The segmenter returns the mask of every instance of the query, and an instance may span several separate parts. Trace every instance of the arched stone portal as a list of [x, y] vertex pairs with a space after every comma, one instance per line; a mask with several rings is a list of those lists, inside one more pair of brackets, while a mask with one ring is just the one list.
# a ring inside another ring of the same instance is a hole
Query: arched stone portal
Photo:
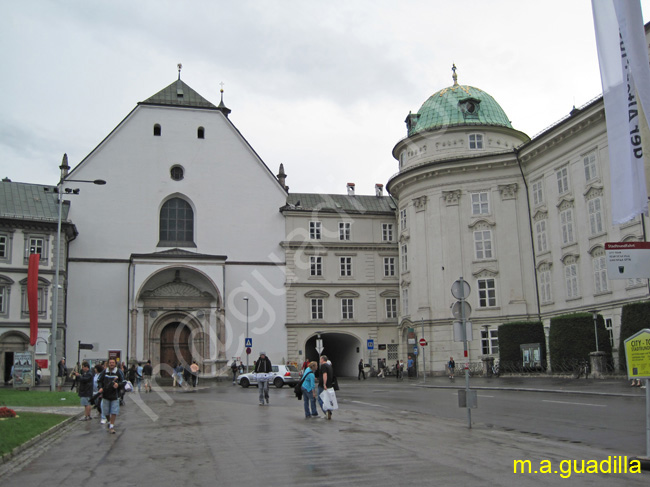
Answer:
[[161, 376], [169, 376], [169, 369], [174, 368], [180, 363], [184, 367], [188, 369], [192, 361], [190, 346], [190, 339], [191, 335], [190, 328], [183, 323], [179, 322], [173, 322], [166, 325], [162, 330], [160, 340], [160, 354]]
[[[356, 377], [358, 373], [358, 361], [363, 358], [361, 346], [361, 340], [355, 336], [346, 333], [334, 332], [320, 333], [323, 344], [323, 354], [327, 356], [332, 363], [336, 377]], [[316, 343], [317, 335], [308, 339], [305, 345], [305, 358], [309, 360], [318, 362], [319, 355], [316, 349]]]

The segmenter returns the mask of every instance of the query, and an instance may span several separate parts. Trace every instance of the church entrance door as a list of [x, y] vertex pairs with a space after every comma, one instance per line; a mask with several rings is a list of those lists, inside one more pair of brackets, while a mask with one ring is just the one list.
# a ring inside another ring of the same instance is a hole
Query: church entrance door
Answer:
[[[174, 322], [165, 326], [161, 333], [160, 347], [160, 355], [161, 375], [168, 378], [170, 375], [167, 371], [172, 369], [180, 362], [184, 367], [188, 368], [191, 363], [190, 342], [191, 333], [188, 326], [179, 322]], [[169, 369], [163, 366], [163, 364], [169, 365]]]

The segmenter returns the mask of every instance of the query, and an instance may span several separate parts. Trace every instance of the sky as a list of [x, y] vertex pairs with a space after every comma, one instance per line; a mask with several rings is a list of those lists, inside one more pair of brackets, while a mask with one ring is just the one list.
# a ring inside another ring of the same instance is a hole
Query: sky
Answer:
[[[0, 18], [0, 93], [0, 177], [22, 182], [56, 185], [64, 152], [73, 168], [136, 106], [177, 79], [177, 63], [182, 63], [182, 80], [215, 105], [219, 104], [221, 83], [231, 120], [274, 174], [283, 162], [290, 192], [345, 193], [347, 182], [355, 182], [357, 194], [374, 194], [374, 183], [384, 183], [399, 170], [391, 150], [406, 134], [405, 119], [410, 110], [415, 113], [432, 94], [453, 84], [451, 66], [456, 64], [459, 83], [477, 87], [493, 96], [509, 117], [514, 128], [532, 137], [601, 93], [601, 88], [590, 0], [547, 0], [543, 2], [515, 0], [466, 0], [462, 2], [431, 0], [243, 0], [231, 1], [219, 0], [109, 0], [6, 0]], [[650, 0], [641, 0], [645, 23], [650, 19]]]

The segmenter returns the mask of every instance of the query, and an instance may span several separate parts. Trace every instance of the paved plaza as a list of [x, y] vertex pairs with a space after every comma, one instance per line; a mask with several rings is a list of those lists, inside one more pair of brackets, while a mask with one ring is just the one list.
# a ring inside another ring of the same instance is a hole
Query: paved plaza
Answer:
[[[376, 388], [423, 388], [422, 382], [384, 383], [370, 381], [343, 381], [339, 397], [340, 408], [330, 421], [323, 419], [304, 419], [301, 403], [294, 398], [292, 388], [272, 389], [270, 406], [258, 406], [257, 390], [231, 386], [228, 382], [203, 384], [194, 391], [165, 388], [150, 394], [130, 394], [117, 422], [117, 435], [108, 435], [99, 422], [71, 422], [51, 438], [26, 450], [0, 466], [0, 482], [4, 487], [105, 485], [206, 486], [264, 485], [269, 486], [374, 486], [428, 485], [505, 486], [555, 485], [566, 481], [574, 485], [648, 485], [649, 474], [572, 474], [565, 480], [558, 466], [569, 460], [604, 460], [618, 453], [610, 450], [495, 429], [478, 423], [468, 430], [464, 409], [459, 411], [457, 420], [443, 420], [431, 415], [382, 407]], [[530, 459], [533, 469], [547, 460], [558, 473], [513, 474], [513, 461]], [[642, 391], [628, 391], [624, 380], [616, 386], [578, 384], [582, 393], [635, 394]], [[352, 392], [368, 396], [363, 401], [346, 398]], [[430, 380], [427, 387], [448, 386], [444, 381]], [[540, 390], [555, 385], [539, 381], [532, 385]]]

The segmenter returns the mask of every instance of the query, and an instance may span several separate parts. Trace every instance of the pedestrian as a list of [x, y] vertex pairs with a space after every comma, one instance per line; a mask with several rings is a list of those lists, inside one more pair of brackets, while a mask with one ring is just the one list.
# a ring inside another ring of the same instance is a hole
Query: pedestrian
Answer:
[[151, 390], [151, 382], [153, 371], [150, 360], [148, 360], [146, 364], [143, 367], [142, 374], [144, 383], [145, 393], [149, 392], [150, 394]]
[[70, 390], [71, 391], [78, 387], [77, 378], [77, 374], [80, 372], [81, 368], [79, 363], [78, 361], [70, 374], [70, 378], [72, 379], [72, 384]]
[[413, 378], [414, 374], [414, 360], [413, 360], [411, 355], [408, 356], [407, 367], [407, 374], [409, 378]]
[[331, 420], [332, 414], [332, 410], [325, 410], [323, 402], [321, 397], [321, 393], [333, 387], [333, 376], [334, 378], [333, 368], [326, 355], [322, 355], [320, 358], [320, 372], [318, 388], [318, 402], [325, 415], [328, 420]]
[[136, 384], [138, 392], [139, 394], [141, 391], [141, 387], [143, 380], [143, 368], [142, 363], [138, 363], [137, 367], [136, 368]]
[[363, 360], [362, 358], [359, 362], [358, 367], [358, 380], [361, 380], [362, 375], [365, 381], [366, 379], [364, 368]]
[[401, 378], [401, 369], [400, 362], [401, 361], [397, 360], [395, 366], [396, 380], [400, 380]]
[[264, 400], [266, 400], [266, 404], [269, 404], [269, 380], [272, 375], [272, 365], [270, 360], [262, 350], [258, 359], [254, 365], [254, 374], [256, 374], [256, 378], [258, 385], [260, 406], [264, 406]]
[[80, 398], [81, 405], [84, 406], [84, 412], [85, 414], [81, 421], [87, 421], [91, 420], [91, 404], [90, 402], [93, 395], [93, 375], [90, 370], [88, 362], [84, 361], [81, 366], [81, 373], [77, 372], [74, 372], [76, 380], [79, 384], [78, 394]]
[[314, 418], [319, 416], [317, 410], [316, 402], [317, 396], [317, 389], [315, 379], [315, 374], [318, 368], [318, 364], [313, 360], [306, 368], [301, 379], [302, 383], [301, 388], [303, 399], [304, 410], [306, 418], [314, 417]]
[[192, 387], [196, 387], [198, 383], [198, 379], [199, 367], [196, 361], [193, 361], [191, 365], [190, 364], [190, 368], [192, 383]]
[[240, 359], [239, 364], [239, 374], [243, 374], [245, 369], [244, 366], [243, 362]]
[[379, 372], [377, 376], [378, 378], [380, 377], [385, 378], [386, 368], [386, 366], [385, 359], [380, 359], [379, 362]]
[[238, 367], [236, 361], [237, 360], [233, 360], [231, 365], [231, 369], [233, 377], [233, 382], [232, 380], [233, 385], [236, 385], [236, 380]]
[[303, 362], [301, 371], [304, 372], [310, 365], [310, 361], [307, 359]]
[[60, 393], [65, 382], [67, 375], [66, 360], [64, 356], [57, 364], [57, 389]]
[[176, 366], [174, 370], [175, 383], [176, 382], [177, 382], [179, 387], [182, 387], [183, 382], [184, 384], [183, 373], [184, 369], [183, 365], [179, 362]]
[[128, 369], [127, 378], [131, 383], [133, 386], [136, 382], [137, 370], [136, 365], [137, 364], [133, 363], [129, 370]]
[[99, 392], [101, 392], [103, 397], [102, 402], [102, 410], [109, 419], [108, 430], [110, 434], [115, 434], [115, 422], [120, 409], [119, 396], [119, 389], [124, 388], [125, 382], [124, 376], [121, 370], [117, 367], [116, 360], [112, 358], [109, 359], [107, 368], [100, 374], [98, 381], [100, 387]]
[[107, 419], [103, 412], [102, 407], [102, 396], [99, 390], [100, 387], [98, 381], [101, 374], [104, 369], [103, 365], [101, 363], [97, 363], [94, 368], [95, 373], [93, 379], [93, 397], [95, 408], [99, 411], [100, 415], [100, 424], [106, 424]]
[[449, 375], [450, 373], [449, 377], [450, 379], [454, 379], [455, 367], [455, 362], [452, 356], [450, 359], [448, 363]]

